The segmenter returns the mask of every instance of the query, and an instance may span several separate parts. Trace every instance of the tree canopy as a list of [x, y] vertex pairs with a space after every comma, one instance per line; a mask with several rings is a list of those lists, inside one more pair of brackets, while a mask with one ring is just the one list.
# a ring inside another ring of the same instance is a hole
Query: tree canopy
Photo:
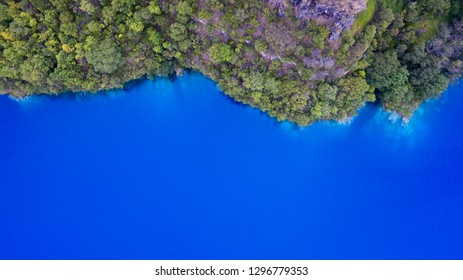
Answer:
[[301, 1], [227, 0], [86, 0], [76, 1], [54, 0], [21, 0], [0, 2], [0, 92], [20, 97], [36, 93], [58, 94], [67, 91], [91, 91], [122, 87], [127, 81], [144, 77], [179, 75], [186, 69], [197, 70], [216, 81], [223, 91], [238, 101], [259, 108], [280, 120], [288, 120], [304, 125], [320, 120], [339, 120], [354, 116], [363, 104], [379, 99], [387, 110], [395, 110], [407, 118], [427, 98], [438, 96], [449, 83], [463, 74], [463, 6], [459, 0], [423, 0], [401, 1], [378, 0], [350, 26], [353, 21], [341, 16], [323, 19], [311, 17], [316, 11], [306, 12], [299, 6]]

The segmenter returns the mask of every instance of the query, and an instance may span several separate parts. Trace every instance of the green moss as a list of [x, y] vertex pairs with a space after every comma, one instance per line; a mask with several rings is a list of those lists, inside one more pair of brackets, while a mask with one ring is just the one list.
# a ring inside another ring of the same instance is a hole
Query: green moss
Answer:
[[418, 39], [417, 38], [416, 44], [427, 42], [430, 40], [437, 34], [439, 26], [442, 20], [438, 19], [424, 19], [426, 20], [419, 21], [414, 24], [413, 23], [413, 28], [417, 31], [418, 31], [423, 28], [424, 32]]
[[439, 28], [442, 24], [447, 23], [451, 23], [451, 17], [448, 15], [437, 18], [426, 18], [420, 21], [416, 21], [413, 25], [413, 28], [417, 31], [418, 31], [423, 28], [424, 32], [418, 39], [417, 38], [416, 44], [425, 43], [430, 41], [431, 40], [438, 34]]
[[370, 22], [374, 15], [376, 10], [377, 4], [377, 0], [368, 0], [366, 9], [357, 16], [354, 22], [351, 27], [351, 30], [353, 34], [357, 34], [363, 30], [366, 25]]

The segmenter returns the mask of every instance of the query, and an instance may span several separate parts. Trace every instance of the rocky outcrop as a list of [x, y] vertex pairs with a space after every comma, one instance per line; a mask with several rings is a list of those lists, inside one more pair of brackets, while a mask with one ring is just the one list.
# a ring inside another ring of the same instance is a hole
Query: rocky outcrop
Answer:
[[[314, 20], [321, 24], [325, 24], [330, 30], [330, 39], [335, 40], [338, 38], [342, 31], [348, 29], [352, 24], [358, 14], [365, 9], [367, 0], [267, 0], [278, 12], [280, 16], [286, 15], [286, 10], [291, 6], [293, 7], [295, 16], [300, 19], [305, 20]], [[291, 4], [289, 6], [287, 1]]]
[[269, 2], [272, 7], [277, 10], [279, 16], [283, 16], [286, 15], [286, 10], [290, 5], [288, 0], [263, 0]]
[[317, 58], [313, 57], [312, 58], [306, 57], [304, 58], [303, 59], [304, 65], [309, 68], [318, 69], [324, 68], [326, 69], [330, 69], [334, 67], [336, 62], [334, 58], [330, 57], [321, 57]]

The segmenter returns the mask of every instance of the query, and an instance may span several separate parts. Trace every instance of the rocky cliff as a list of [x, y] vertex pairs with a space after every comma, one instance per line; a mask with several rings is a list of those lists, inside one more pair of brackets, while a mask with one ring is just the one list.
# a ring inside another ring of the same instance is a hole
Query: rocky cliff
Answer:
[[331, 34], [330, 39], [334, 40], [338, 38], [342, 31], [349, 28], [358, 14], [365, 9], [367, 0], [269, 0], [269, 2], [274, 8], [278, 10], [279, 15], [283, 16], [287, 14], [287, 9], [291, 7], [293, 8], [295, 17], [304, 20], [314, 20], [319, 23], [324, 24], [330, 29]]

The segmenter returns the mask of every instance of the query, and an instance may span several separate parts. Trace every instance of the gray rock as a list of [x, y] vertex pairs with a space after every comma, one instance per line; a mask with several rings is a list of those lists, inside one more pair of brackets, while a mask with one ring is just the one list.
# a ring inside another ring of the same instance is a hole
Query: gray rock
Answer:
[[[294, 10], [297, 18], [304, 20], [316, 20], [326, 24], [330, 31], [330, 40], [334, 40], [338, 39], [342, 31], [349, 29], [358, 13], [359, 13], [365, 9], [367, 0], [290, 0], [290, 4]], [[290, 8], [287, 1], [283, 0], [263, 0], [268, 2], [276, 9], [277, 9], [280, 16], [285, 15], [286, 9]]]

